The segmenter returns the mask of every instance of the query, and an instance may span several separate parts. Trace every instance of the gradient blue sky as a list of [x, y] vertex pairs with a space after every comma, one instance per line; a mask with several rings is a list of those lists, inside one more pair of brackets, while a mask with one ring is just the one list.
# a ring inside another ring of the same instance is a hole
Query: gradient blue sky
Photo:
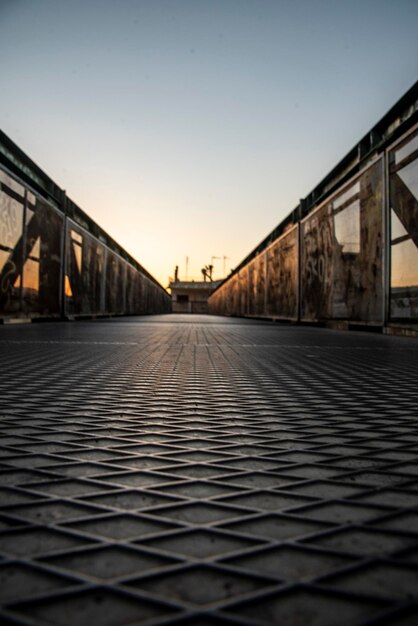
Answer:
[[[0, 24], [1, 128], [89, 214], [165, 285], [177, 263], [184, 278], [186, 254], [190, 257], [189, 274], [197, 277], [213, 256], [229, 256], [226, 269], [232, 269], [297, 204], [418, 78], [417, 0], [274, 0], [0, 0]], [[215, 278], [222, 274], [222, 261], [215, 261]]]

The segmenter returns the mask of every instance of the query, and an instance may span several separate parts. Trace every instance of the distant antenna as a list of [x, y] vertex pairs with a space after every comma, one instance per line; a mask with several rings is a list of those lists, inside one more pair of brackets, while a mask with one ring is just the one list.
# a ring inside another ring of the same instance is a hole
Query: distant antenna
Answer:
[[189, 258], [190, 257], [186, 256], [186, 275], [185, 279], [187, 282], [188, 278], [188, 272]]
[[223, 258], [223, 277], [227, 276], [226, 275], [225, 273], [226, 267], [226, 260], [230, 260], [228, 259], [230, 258], [224, 255]]
[[211, 259], [211, 265], [212, 269], [214, 267], [213, 262], [215, 259], [219, 259], [220, 261], [220, 257], [216, 256], [212, 256]]

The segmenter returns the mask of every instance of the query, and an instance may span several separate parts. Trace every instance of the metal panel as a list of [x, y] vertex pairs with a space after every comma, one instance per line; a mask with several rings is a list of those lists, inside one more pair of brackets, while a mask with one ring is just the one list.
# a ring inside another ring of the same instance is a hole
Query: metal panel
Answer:
[[5, 173], [0, 170], [0, 314], [6, 315], [21, 312], [21, 281], [23, 254], [23, 228], [25, 197], [25, 188]]
[[62, 237], [64, 220], [62, 215], [48, 203], [31, 192], [5, 172], [0, 173], [0, 315], [10, 315], [23, 314], [27, 316], [37, 316], [41, 315], [56, 316], [60, 314], [60, 282]]
[[248, 313], [248, 296], [249, 282], [248, 284], [249, 277], [248, 268], [245, 267], [239, 272], [238, 277], [238, 297], [237, 310], [232, 312], [237, 315], [244, 316]]
[[27, 315], [41, 315], [56, 316], [60, 315], [61, 255], [64, 217], [43, 200], [28, 192], [27, 199], [24, 252], [23, 261], [22, 299], [22, 310]]
[[126, 275], [125, 272], [125, 262], [117, 255], [109, 250], [108, 253], [106, 263], [105, 301], [105, 313], [124, 313], [124, 296]]
[[298, 311], [298, 226], [294, 227], [272, 244], [267, 250], [267, 272], [266, 291], [267, 293], [265, 313], [269, 316], [287, 319], [297, 319]]
[[266, 275], [266, 253], [265, 251], [258, 255], [250, 262], [248, 267], [249, 287], [249, 295], [248, 314], [254, 316], [261, 316], [265, 315], [265, 297]]
[[354, 321], [382, 323], [382, 304], [383, 300], [382, 285], [383, 260], [382, 255], [383, 222], [382, 217], [383, 187], [383, 160], [379, 159], [347, 184], [304, 220], [302, 224], [301, 276], [302, 280], [302, 320], [341, 319]]
[[389, 166], [389, 187], [391, 214], [391, 272], [390, 315], [392, 320], [417, 321], [418, 317], [418, 128], [395, 145], [390, 151], [388, 156]]
[[143, 312], [142, 299], [142, 293], [143, 289], [141, 275], [133, 267], [128, 265], [127, 269], [126, 290], [126, 313], [130, 314]]
[[103, 275], [105, 260], [105, 247], [92, 236], [72, 222], [68, 221], [66, 248], [67, 262], [67, 272], [65, 280], [65, 288], [66, 310], [68, 314], [73, 315], [81, 314], [86, 315], [103, 313], [102, 304]]

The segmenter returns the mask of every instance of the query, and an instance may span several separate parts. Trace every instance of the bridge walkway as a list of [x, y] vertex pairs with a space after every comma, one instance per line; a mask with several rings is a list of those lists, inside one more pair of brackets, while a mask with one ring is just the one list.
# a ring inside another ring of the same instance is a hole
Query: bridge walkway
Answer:
[[293, 326], [262, 321], [202, 316], [169, 315], [0, 327], [0, 348], [3, 366], [0, 381], [0, 621], [1, 625], [118, 626], [130, 624], [208, 626], [220, 624], [330, 626], [375, 624], [402, 626], [418, 624], [418, 347], [415, 339]]

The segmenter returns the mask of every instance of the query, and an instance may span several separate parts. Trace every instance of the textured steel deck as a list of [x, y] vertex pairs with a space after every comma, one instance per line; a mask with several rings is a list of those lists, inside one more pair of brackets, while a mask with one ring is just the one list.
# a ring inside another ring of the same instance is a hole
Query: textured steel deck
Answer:
[[303, 626], [382, 624], [404, 626], [418, 623], [418, 347], [417, 340], [211, 317], [175, 315], [0, 328], [0, 349], [2, 353], [0, 444], [0, 624], [106, 626], [133, 624], [168, 624], [202, 626], [229, 624]]

